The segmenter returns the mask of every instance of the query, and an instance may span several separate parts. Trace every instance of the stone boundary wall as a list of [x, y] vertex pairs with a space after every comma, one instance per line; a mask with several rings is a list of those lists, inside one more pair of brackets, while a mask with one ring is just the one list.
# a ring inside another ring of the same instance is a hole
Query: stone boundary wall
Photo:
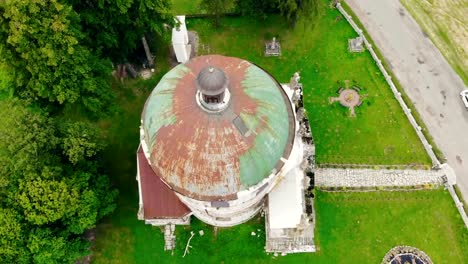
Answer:
[[397, 89], [395, 85], [392, 80], [392, 77], [388, 73], [380, 60], [374, 50], [371, 43], [367, 39], [363, 32], [357, 25], [353, 20], [352, 16], [347, 13], [342, 7], [340, 3], [336, 3], [336, 7], [357, 33], [362, 37], [366, 47], [369, 52], [380, 70], [384, 76], [392, 91], [395, 97], [399, 103], [408, 119], [415, 130], [425, 149], [431, 159], [433, 167], [438, 167], [441, 165], [428, 141], [422, 132], [422, 128], [420, 127], [411, 113], [411, 110], [406, 104], [402, 98], [401, 93]]
[[[371, 43], [367, 39], [363, 32], [353, 20], [352, 16], [347, 13], [342, 7], [339, 1], [336, 5], [336, 7], [343, 16], [358, 34], [358, 35], [362, 37], [366, 47], [369, 51], [372, 57], [376, 63], [378, 67], [383, 74], [393, 93], [403, 110], [408, 119], [415, 130], [423, 145], [426, 151], [430, 157], [434, 168], [441, 168], [441, 163], [437, 158], [431, 146], [426, 138], [422, 132], [422, 128], [420, 127], [411, 113], [411, 110], [406, 104], [402, 98], [401, 93], [397, 89], [390, 76], [375, 52]], [[466, 212], [463, 207], [463, 205], [454, 190], [452, 184], [455, 184], [450, 181], [445, 184], [448, 189], [457, 208], [464, 222], [466, 227], [468, 228], [468, 217]], [[317, 183], [317, 175], [316, 177], [316, 185]], [[323, 184], [327, 184], [325, 181]], [[448, 175], [443, 175], [449, 177]]]
[[400, 187], [421, 186], [437, 187], [444, 185], [444, 172], [441, 170], [378, 170], [364, 169], [342, 169], [318, 168], [315, 172], [315, 186], [320, 187], [332, 188], [339, 187], [357, 188], [388, 187], [396, 188]]

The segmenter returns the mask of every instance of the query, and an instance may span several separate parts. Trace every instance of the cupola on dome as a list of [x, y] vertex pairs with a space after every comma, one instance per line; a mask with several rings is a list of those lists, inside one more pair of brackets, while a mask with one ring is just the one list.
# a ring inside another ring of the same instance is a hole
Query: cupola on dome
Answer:
[[199, 73], [196, 80], [197, 89], [203, 94], [211, 96], [222, 94], [226, 90], [228, 83], [228, 79], [225, 73], [221, 69], [211, 66], [209, 66], [202, 69]]

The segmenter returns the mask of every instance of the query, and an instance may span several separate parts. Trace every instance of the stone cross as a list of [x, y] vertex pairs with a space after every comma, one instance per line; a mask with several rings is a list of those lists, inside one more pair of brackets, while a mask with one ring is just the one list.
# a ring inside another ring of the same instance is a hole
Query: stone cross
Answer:
[[270, 49], [274, 50], [278, 48], [277, 47], [276, 37], [273, 37], [271, 44]]

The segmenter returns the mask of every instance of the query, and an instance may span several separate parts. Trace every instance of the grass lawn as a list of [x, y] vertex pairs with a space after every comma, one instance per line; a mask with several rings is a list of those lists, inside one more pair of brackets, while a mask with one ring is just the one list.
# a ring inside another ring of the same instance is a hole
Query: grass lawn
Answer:
[[462, 79], [467, 86], [468, 84], [468, 26], [468, 0], [434, 0], [430, 1], [410, 0], [401, 0], [401, 2], [431, 39]]
[[[191, 227], [178, 227], [176, 248], [173, 254], [163, 251], [163, 236], [159, 228], [146, 225], [136, 219], [137, 196], [133, 197], [133, 204], [121, 204], [118, 211], [106, 221], [99, 226], [93, 258], [93, 263], [265, 263], [304, 263], [308, 261], [315, 263], [379, 263], [388, 250], [397, 245], [407, 245], [414, 246], [426, 252], [435, 263], [468, 263], [468, 233], [452, 202], [449, 194], [441, 190], [434, 191], [363, 193], [318, 193], [316, 203], [318, 225], [316, 234], [319, 251], [313, 254], [294, 254], [283, 257], [275, 257], [264, 252], [264, 218], [258, 217], [246, 224], [226, 229], [218, 229], [216, 236], [212, 228], [193, 218]], [[190, 253], [182, 259], [187, 240], [190, 236], [190, 231], [197, 233], [192, 240]], [[204, 236], [199, 236], [198, 230], [204, 230]], [[251, 236], [252, 231], [256, 232], [257, 236]]]
[[[308, 111], [317, 149], [317, 163], [362, 164], [430, 164], [429, 159], [415, 133], [403, 113], [380, 72], [368, 52], [352, 54], [347, 51], [347, 40], [357, 35], [343, 18], [342, 19], [338, 11], [324, 6], [319, 16], [307, 27], [299, 24], [294, 31], [286, 27], [282, 19], [278, 17], [271, 17], [263, 22], [244, 17], [226, 18], [222, 21], [223, 27], [218, 29], [213, 28], [209, 20], [201, 19], [187, 19], [188, 30], [196, 30], [199, 34], [201, 44], [199, 50], [199, 54], [215, 53], [244, 58], [255, 63], [268, 71], [281, 82], [287, 83], [295, 71], [300, 71], [305, 95], [305, 106]], [[350, 118], [348, 110], [337, 103], [329, 104], [329, 97], [335, 97], [339, 88], [344, 86], [344, 80], [349, 80], [351, 85], [357, 85], [362, 88], [363, 104], [356, 109], [357, 118]], [[282, 46], [282, 57], [264, 57], [263, 53], [265, 40], [270, 40], [273, 36], [277, 36]]]
[[172, 8], [174, 12], [176, 15], [197, 14], [203, 13], [199, 8], [200, 0], [172, 0]]

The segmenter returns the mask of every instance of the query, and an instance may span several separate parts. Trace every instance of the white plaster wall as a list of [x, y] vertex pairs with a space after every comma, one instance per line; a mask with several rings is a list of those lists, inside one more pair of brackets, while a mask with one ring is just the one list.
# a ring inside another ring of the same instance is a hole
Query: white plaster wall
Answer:
[[154, 226], [161, 226], [169, 224], [184, 225], [190, 225], [190, 216], [191, 214], [188, 215], [181, 218], [167, 219], [149, 219], [145, 220], [145, 224], [150, 224]]
[[[218, 226], [233, 226], [244, 222], [253, 217], [261, 208], [263, 204], [263, 199], [270, 190], [271, 182], [276, 178], [276, 174], [272, 177], [268, 178], [268, 186], [264, 188], [261, 192], [257, 193], [259, 190], [265, 184], [262, 180], [262, 184], [258, 184], [252, 188], [244, 192], [242, 196], [235, 200], [227, 201], [229, 203], [229, 207], [221, 207], [217, 208], [212, 206], [210, 202], [196, 200], [182, 195], [178, 193], [177, 194], [180, 200], [192, 210], [195, 216], [206, 223]], [[215, 219], [220, 217], [223, 218], [231, 218], [231, 221], [218, 221]], [[219, 225], [214, 223], [219, 223]]]
[[178, 62], [183, 63], [187, 62], [190, 58], [191, 47], [188, 44], [188, 34], [185, 22], [185, 16], [177, 16], [176, 22], [180, 22], [179, 27], [174, 27], [172, 31], [172, 42], [174, 51]]
[[193, 211], [193, 215], [195, 216], [202, 221], [206, 223], [214, 226], [223, 227], [228, 227], [238, 225], [243, 223], [249, 220], [255, 216], [263, 207], [263, 200], [260, 200], [260, 202], [247, 210], [247, 211], [238, 214], [232, 217], [227, 221], [225, 220], [221, 221], [216, 219], [217, 218], [209, 215], [208, 215], [202, 211], [198, 211], [198, 210]]

